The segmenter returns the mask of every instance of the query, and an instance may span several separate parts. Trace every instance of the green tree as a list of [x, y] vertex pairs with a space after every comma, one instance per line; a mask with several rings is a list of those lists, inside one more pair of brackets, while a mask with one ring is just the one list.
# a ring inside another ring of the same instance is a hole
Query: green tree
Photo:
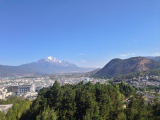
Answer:
[[45, 109], [36, 117], [36, 120], [57, 120], [57, 118], [56, 114], [52, 108], [51, 110], [48, 106], [47, 108], [43, 108]]

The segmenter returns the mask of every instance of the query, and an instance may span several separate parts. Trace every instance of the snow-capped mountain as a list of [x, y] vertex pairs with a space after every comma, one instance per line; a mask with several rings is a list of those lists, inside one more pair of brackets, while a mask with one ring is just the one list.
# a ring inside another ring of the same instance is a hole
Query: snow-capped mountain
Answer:
[[64, 73], [75, 73], [86, 72], [94, 70], [96, 68], [85, 68], [79, 67], [76, 65], [65, 60], [61, 61], [53, 57], [50, 56], [44, 59], [39, 60], [36, 62], [29, 63], [18, 66], [10, 66], [0, 65], [0, 76], [11, 76], [20, 75], [33, 74], [37, 73], [38, 74], [47, 74]]
[[39, 60], [38, 63], [45, 64], [49, 64], [53, 66], [53, 65], [56, 66], [63, 67], [67, 67], [71, 66], [74, 67], [72, 66], [77, 67], [75, 64], [69, 62], [64, 60], [62, 61], [59, 60], [54, 57], [50, 56], [44, 59]]
[[53, 63], [61, 63], [62, 61], [56, 59], [55, 57], [50, 56], [46, 58], [45, 61]]

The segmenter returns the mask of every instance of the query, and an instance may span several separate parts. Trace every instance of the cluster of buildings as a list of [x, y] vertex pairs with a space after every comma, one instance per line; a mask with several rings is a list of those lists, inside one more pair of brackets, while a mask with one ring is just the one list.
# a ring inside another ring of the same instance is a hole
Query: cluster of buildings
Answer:
[[31, 100], [35, 99], [37, 97], [38, 93], [39, 90], [43, 88], [43, 87], [48, 88], [48, 87], [53, 85], [55, 81], [57, 81], [61, 84], [59, 85], [72, 84], [76, 84], [82, 81], [84, 82], [82, 83], [92, 82], [94, 84], [98, 82], [102, 83], [100, 84], [105, 84], [106, 82], [106, 80], [104, 79], [96, 79], [87, 77], [71, 75], [56, 75], [54, 76], [45, 76], [29, 77], [25, 77], [21, 76], [17, 77], [12, 77], [0, 78], [0, 99], [4, 99], [11, 95], [24, 96], [22, 97], [29, 98]]
[[[121, 80], [122, 83], [122, 81], [129, 85], [134, 86], [136, 88], [137, 88], [141, 91], [135, 91], [139, 94], [143, 94], [145, 98], [145, 101], [148, 102], [152, 102], [155, 97], [155, 93], [157, 93], [157, 91], [160, 95], [160, 89], [159, 90], [155, 90], [154, 87], [158, 88], [159, 87], [160, 87], [160, 79], [159, 77], [154, 75], [150, 76], [146, 76], [148, 75], [144, 76], [140, 76], [136, 78], [136, 77], [131, 78], [133, 79], [125, 79]], [[148, 87], [153, 87], [153, 89], [151, 89], [148, 91], [146, 91], [147, 86]], [[143, 91], [140, 90], [142, 87], [143, 89]], [[160, 100], [160, 96], [158, 96], [159, 98]]]
[[0, 90], [0, 99], [4, 99], [10, 97], [8, 96], [13, 95], [24, 96], [26, 98], [35, 99], [38, 94], [39, 93], [35, 92], [35, 86], [33, 85], [20, 85], [18, 86], [12, 86], [2, 87]]
[[1, 88], [0, 89], [0, 99], [4, 99], [13, 94], [11, 93], [13, 92], [9, 92], [8, 93], [7, 88], [3, 87]]
[[[20, 77], [12, 77], [0, 78], [0, 99], [4, 99], [13, 94], [16, 95], [31, 99], [35, 99], [38, 94], [38, 91], [44, 87], [47, 88], [53, 85], [55, 81], [57, 81], [61, 84], [59, 85], [72, 84], [77, 84], [82, 81], [83, 81], [84, 84], [90, 81], [91, 82], [95, 85], [98, 81], [99, 82], [102, 84], [106, 84], [106, 79], [99, 79], [91, 78], [80, 75], [75, 75], [69, 74], [71, 75], [62, 75], [46, 76], [28, 77], [18, 76]], [[138, 78], [134, 77], [131, 79], [123, 79], [122, 81], [137, 88], [143, 88], [147, 86], [160, 86], [160, 78], [157, 76], [145, 76], [141, 77], [139, 76]], [[150, 79], [153, 78], [154, 80]]]
[[153, 86], [160, 87], [160, 78], [157, 76], [153, 76], [155, 75], [151, 76], [145, 76], [141, 77], [139, 76], [138, 78], [134, 77], [131, 79], [123, 79], [122, 81], [128, 84], [137, 88], [143, 88], [147, 86]]

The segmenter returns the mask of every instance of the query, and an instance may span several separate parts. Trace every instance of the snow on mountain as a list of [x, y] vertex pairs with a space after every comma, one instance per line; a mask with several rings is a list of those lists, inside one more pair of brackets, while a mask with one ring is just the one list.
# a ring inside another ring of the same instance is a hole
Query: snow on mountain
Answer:
[[66, 67], [73, 66], [71, 67], [76, 67], [78, 66], [74, 64], [64, 60], [62, 61], [59, 60], [54, 57], [50, 56], [44, 59], [39, 60], [38, 63], [44, 64], [48, 64], [61, 67]]
[[58, 62], [56, 63], [61, 63], [62, 61], [56, 59], [55, 57], [50, 56], [46, 58], [45, 61], [50, 62], [54, 62], [52, 63]]
[[51, 56], [48, 57], [43, 59], [42, 59], [36, 62], [32, 62], [30, 63], [24, 64], [17, 66], [6, 66], [0, 65], [0, 76], [12, 76], [16, 75], [33, 74], [49, 74], [66, 73], [72, 73], [87, 72], [92, 70], [96, 68], [85, 68], [79, 67], [76, 65], [65, 60], [62, 61], [58, 60], [55, 58]]

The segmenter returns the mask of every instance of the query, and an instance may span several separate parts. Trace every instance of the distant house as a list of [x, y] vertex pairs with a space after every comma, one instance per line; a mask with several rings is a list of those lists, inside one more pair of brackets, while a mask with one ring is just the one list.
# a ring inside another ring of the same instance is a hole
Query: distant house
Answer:
[[0, 111], [3, 112], [4, 111], [5, 115], [7, 113], [9, 109], [14, 105], [12, 104], [1, 104], [0, 107]]
[[85, 78], [83, 82], [84, 82], [84, 84], [88, 82], [89, 82], [89, 78]]

